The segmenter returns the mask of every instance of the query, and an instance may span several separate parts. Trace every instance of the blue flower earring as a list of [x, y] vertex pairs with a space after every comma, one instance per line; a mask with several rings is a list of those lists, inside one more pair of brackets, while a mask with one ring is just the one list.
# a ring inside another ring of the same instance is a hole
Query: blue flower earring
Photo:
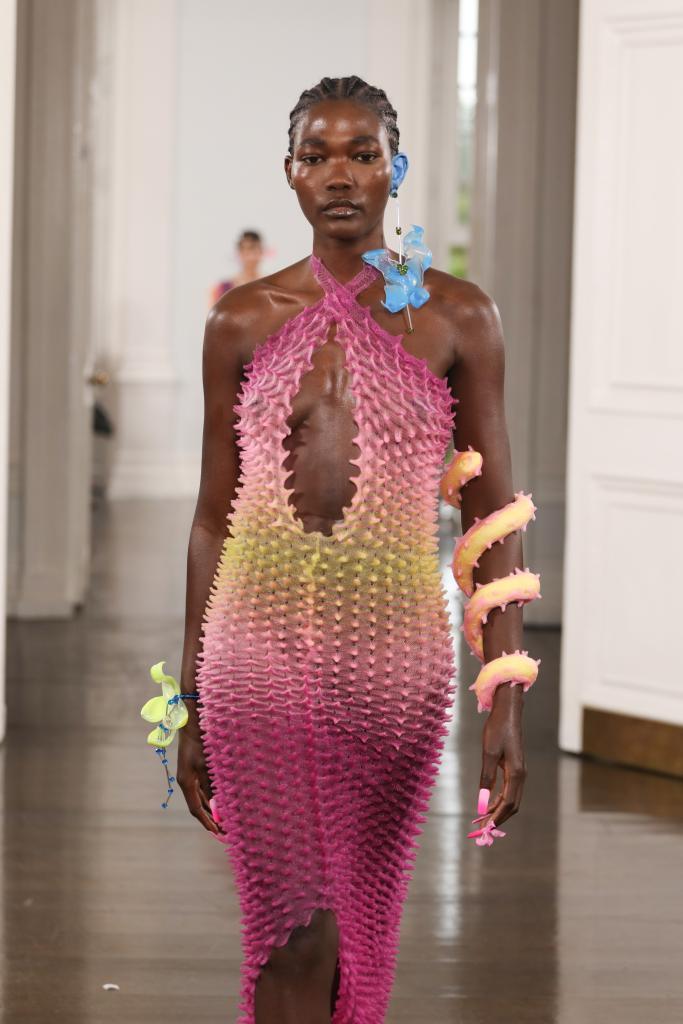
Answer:
[[423, 286], [424, 273], [432, 264], [432, 253], [423, 241], [423, 227], [413, 224], [404, 239], [400, 222], [400, 212], [398, 200], [398, 188], [404, 178], [409, 165], [406, 153], [397, 153], [392, 160], [392, 174], [390, 196], [396, 199], [396, 233], [399, 239], [399, 260], [393, 259], [386, 248], [369, 250], [362, 254], [362, 259], [378, 269], [385, 279], [385, 300], [381, 304], [392, 313], [405, 309], [408, 322], [408, 334], [414, 330], [410, 316], [410, 305], [417, 309], [426, 303], [431, 295]]

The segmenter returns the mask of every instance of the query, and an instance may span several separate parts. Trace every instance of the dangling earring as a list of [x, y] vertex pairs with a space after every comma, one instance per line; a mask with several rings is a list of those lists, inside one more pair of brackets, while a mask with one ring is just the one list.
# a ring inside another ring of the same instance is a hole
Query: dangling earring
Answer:
[[[395, 199], [396, 215], [396, 225], [395, 232], [398, 237], [398, 242], [399, 258], [397, 268], [398, 272], [404, 276], [407, 272], [407, 266], [403, 260], [403, 244], [402, 229], [400, 221], [400, 207], [398, 195], [398, 185], [395, 185], [389, 195]], [[407, 319], [407, 333], [413, 333], [414, 330], [410, 314], [409, 304], [404, 305], [404, 319]]]
[[431, 266], [432, 254], [422, 241], [423, 228], [413, 224], [404, 239], [400, 219], [400, 209], [398, 199], [398, 188], [404, 177], [408, 167], [408, 160], [405, 154], [397, 153], [392, 161], [392, 173], [390, 196], [396, 200], [396, 233], [398, 237], [399, 260], [392, 259], [388, 249], [370, 250], [362, 254], [362, 259], [379, 269], [385, 280], [385, 300], [381, 304], [392, 313], [403, 310], [407, 321], [407, 333], [413, 333], [414, 329], [410, 315], [409, 304], [418, 309], [430, 298], [429, 293], [423, 286], [424, 271]]

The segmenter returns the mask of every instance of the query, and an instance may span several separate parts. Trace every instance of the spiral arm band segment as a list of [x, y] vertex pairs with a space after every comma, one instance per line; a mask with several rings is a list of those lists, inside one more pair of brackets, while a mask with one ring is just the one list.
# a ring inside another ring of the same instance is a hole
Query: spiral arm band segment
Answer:
[[[474, 523], [456, 543], [452, 563], [452, 570], [457, 584], [469, 599], [465, 607], [462, 630], [470, 650], [483, 664], [475, 682], [469, 689], [476, 691], [478, 712], [490, 710], [493, 693], [499, 684], [522, 685], [525, 692], [536, 680], [541, 659], [532, 659], [527, 652], [516, 650], [484, 663], [483, 628], [492, 609], [500, 607], [504, 612], [508, 604], [516, 603], [520, 606], [540, 597], [540, 575], [518, 567], [507, 576], [482, 584], [474, 584], [473, 573], [483, 552], [518, 529], [525, 530], [537, 510], [531, 494], [515, 493], [515, 500], [481, 519], [475, 517]], [[483, 457], [469, 446], [467, 451], [455, 452], [444, 472], [440, 484], [440, 493], [443, 499], [457, 509], [461, 509], [461, 490], [471, 479], [482, 474]]]

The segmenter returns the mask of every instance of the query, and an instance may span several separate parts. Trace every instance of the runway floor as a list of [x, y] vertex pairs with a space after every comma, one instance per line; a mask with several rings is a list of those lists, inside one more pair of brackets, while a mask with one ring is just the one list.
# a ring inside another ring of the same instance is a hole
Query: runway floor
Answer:
[[[8, 638], [9, 735], [0, 750], [2, 869], [0, 928], [0, 1022], [10, 1024], [67, 1021], [71, 1024], [229, 1024], [235, 1020], [240, 952], [236, 897], [224, 852], [187, 812], [179, 790], [165, 812], [159, 805], [164, 792], [162, 769], [146, 738], [138, 708], [154, 692], [147, 671], [156, 660], [178, 675], [182, 640], [186, 545], [193, 507], [189, 502], [127, 502], [99, 506], [94, 517], [92, 582], [86, 604], [72, 621], [10, 622]], [[468, 687], [477, 669], [473, 658], [464, 650], [454, 720], [403, 920], [401, 948], [388, 1024], [680, 1024], [683, 1019], [683, 782], [590, 761], [557, 752], [559, 632], [528, 629], [524, 646], [542, 661], [542, 680], [524, 699], [528, 774], [521, 812], [506, 825], [507, 838], [483, 850], [464, 837], [475, 814], [483, 721]]]

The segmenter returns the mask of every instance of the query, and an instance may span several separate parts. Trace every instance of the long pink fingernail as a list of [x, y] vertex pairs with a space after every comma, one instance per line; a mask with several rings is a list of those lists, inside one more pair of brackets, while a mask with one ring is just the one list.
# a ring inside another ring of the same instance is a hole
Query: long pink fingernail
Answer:
[[467, 834], [467, 838], [472, 838], [480, 835], [486, 830], [483, 828], [471, 832]]
[[490, 789], [486, 788], [481, 788], [479, 792], [478, 799], [477, 811], [479, 815], [484, 815], [487, 811], [490, 795]]
[[212, 797], [209, 802], [210, 807], [213, 819], [218, 824], [220, 824], [220, 818], [217, 813], [216, 808], [216, 798]]

